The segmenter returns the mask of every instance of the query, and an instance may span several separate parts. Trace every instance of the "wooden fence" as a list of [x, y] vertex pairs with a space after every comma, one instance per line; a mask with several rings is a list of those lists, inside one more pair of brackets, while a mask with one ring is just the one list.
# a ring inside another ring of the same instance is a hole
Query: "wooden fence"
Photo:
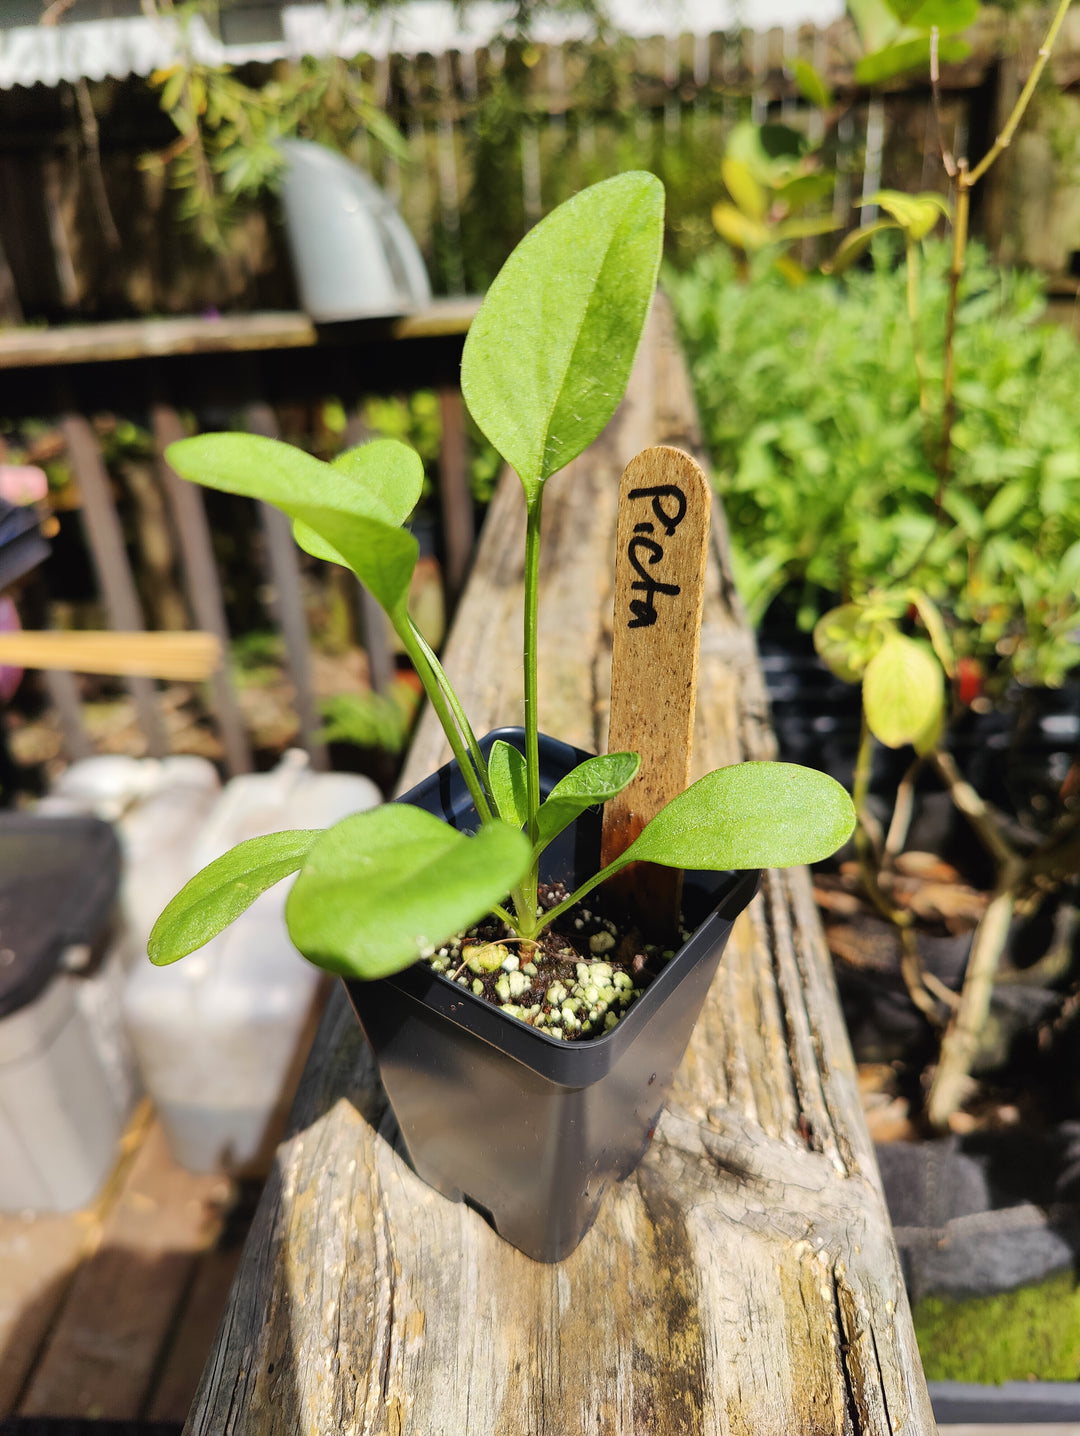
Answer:
[[[653, 168], [668, 186], [670, 239], [676, 252], [689, 253], [711, 239], [708, 210], [722, 192], [719, 164], [725, 136], [738, 117], [777, 118], [804, 128], [839, 172], [833, 207], [841, 224], [857, 222], [853, 202], [884, 185], [911, 190], [947, 188], [926, 77], [904, 77], [873, 94], [853, 83], [857, 39], [847, 21], [829, 27], [552, 45], [511, 42], [464, 53], [356, 59], [359, 71], [407, 139], [408, 157], [402, 161], [362, 136], [353, 153], [397, 200], [424, 250], [439, 291], [478, 292], [522, 233], [555, 203], [584, 184], [632, 164]], [[90, 85], [91, 115], [69, 86], [0, 93], [0, 317], [95, 317], [136, 312], [196, 312], [203, 307], [288, 307], [292, 285], [269, 203], [244, 218], [230, 263], [201, 251], [176, 218], [177, 197], [160, 177], [139, 168], [140, 154], [175, 138], [144, 80]], [[1080, 248], [1080, 207], [1076, 151], [1080, 106], [1069, 90], [1080, 75], [1080, 10], [1069, 15], [1051, 69], [1060, 97], [1036, 110], [1017, 144], [1023, 163], [1000, 163], [976, 193], [976, 225], [1005, 259], [1036, 263], [1050, 275], [1066, 278]], [[947, 144], [978, 156], [1006, 114], [1034, 58], [1042, 32], [1042, 15], [1006, 16], [987, 10], [972, 34], [973, 55], [943, 73], [943, 120]], [[793, 61], [810, 60], [829, 82], [836, 98], [828, 113], [806, 106], [793, 81]], [[110, 238], [102, 218], [103, 194], [118, 232]]]

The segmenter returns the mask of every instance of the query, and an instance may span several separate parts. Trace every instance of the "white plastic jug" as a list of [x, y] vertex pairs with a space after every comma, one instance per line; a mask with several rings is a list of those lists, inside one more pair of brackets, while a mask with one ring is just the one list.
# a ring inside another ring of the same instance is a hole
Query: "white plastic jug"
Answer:
[[[199, 951], [170, 966], [157, 969], [147, 962], [135, 966], [124, 992], [124, 1009], [147, 1089], [154, 1100], [175, 1157], [192, 1171], [241, 1170], [261, 1160], [268, 1130], [296, 1058], [323, 975], [299, 955], [289, 940], [283, 916], [288, 880], [263, 894], [235, 923]], [[321, 828], [382, 801], [371, 780], [354, 775], [312, 773], [302, 752], [289, 752], [271, 774], [238, 777], [227, 784], [201, 831], [193, 837], [186, 878], [242, 840], [287, 828]]]

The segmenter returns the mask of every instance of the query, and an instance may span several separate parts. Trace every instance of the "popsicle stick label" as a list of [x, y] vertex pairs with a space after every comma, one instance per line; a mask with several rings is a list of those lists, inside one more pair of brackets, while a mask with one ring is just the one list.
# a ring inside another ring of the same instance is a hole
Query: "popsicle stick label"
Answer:
[[[708, 482], [701, 468], [686, 452], [660, 445], [640, 452], [626, 467], [620, 484], [614, 592], [612, 683], [608, 751], [638, 751], [642, 764], [632, 785], [606, 804], [602, 840], [602, 862], [610, 862], [631, 844], [649, 820], [689, 783], [711, 497]], [[679, 882], [675, 871], [637, 863], [615, 880], [622, 892], [633, 900], [643, 926], [655, 933], [673, 931], [678, 910]]]

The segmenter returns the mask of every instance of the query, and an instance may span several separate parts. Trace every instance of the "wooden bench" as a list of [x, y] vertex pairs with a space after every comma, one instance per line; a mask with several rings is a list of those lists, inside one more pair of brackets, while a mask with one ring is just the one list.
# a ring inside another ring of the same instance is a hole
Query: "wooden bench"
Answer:
[[[550, 1436], [845, 1433], [918, 1436], [935, 1431], [896, 1253], [808, 874], [768, 873], [760, 896], [738, 924], [649, 1151], [636, 1174], [607, 1196], [597, 1223], [571, 1258], [556, 1266], [537, 1265], [500, 1240], [478, 1214], [427, 1189], [404, 1160], [362, 1036], [339, 990], [331, 1001], [249, 1239], [219, 1337], [186, 1428], [187, 1432], [380, 1436]], [[625, 403], [596, 445], [549, 484], [542, 566], [541, 727], [586, 748], [605, 742], [616, 492], [624, 462], [650, 442], [701, 448], [687, 381], [665, 304], [657, 304]], [[524, 508], [517, 479], [506, 477], [491, 508], [445, 659], [479, 730], [520, 719], [519, 639]], [[722, 514], [716, 505], [703, 637], [695, 768], [775, 754], [754, 642], [732, 586]], [[429, 715], [420, 726], [402, 782], [409, 785], [445, 759], [442, 737]]]

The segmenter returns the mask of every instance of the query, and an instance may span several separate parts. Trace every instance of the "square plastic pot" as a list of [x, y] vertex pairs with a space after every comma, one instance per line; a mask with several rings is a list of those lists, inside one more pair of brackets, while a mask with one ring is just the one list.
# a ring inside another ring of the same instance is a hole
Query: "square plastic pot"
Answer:
[[[488, 1216], [501, 1236], [534, 1260], [554, 1263], [571, 1254], [593, 1223], [607, 1186], [630, 1175], [643, 1157], [735, 920], [757, 890], [759, 873], [686, 873], [682, 906], [693, 933], [611, 1032], [578, 1043], [564, 1042], [514, 1018], [421, 962], [387, 980], [346, 982], [348, 994], [371, 1047], [411, 1163], [422, 1178], [451, 1200], [465, 1199]], [[598, 866], [600, 815], [591, 811], [560, 836], [546, 852], [542, 878], [578, 883]], [[456, 764], [448, 764], [400, 798], [464, 829], [476, 828], [478, 818]], [[540, 737], [541, 787], [543, 795], [588, 755], [562, 742]], [[522, 749], [522, 729], [500, 729], [481, 740], [485, 753], [499, 737]]]

